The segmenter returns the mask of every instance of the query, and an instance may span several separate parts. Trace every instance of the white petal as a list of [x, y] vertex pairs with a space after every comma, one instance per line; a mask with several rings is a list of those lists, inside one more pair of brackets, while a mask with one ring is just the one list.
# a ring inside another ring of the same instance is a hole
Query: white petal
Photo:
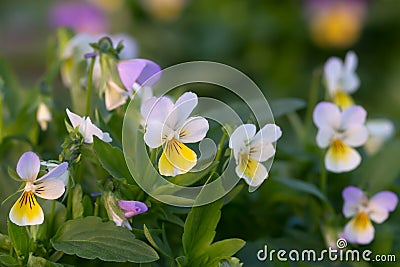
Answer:
[[254, 137], [252, 141], [257, 142], [261, 141], [261, 139], [263, 143], [271, 143], [276, 141], [282, 136], [282, 132], [279, 126], [278, 126], [274, 124], [268, 124], [258, 131], [258, 132]]
[[43, 103], [40, 103], [40, 104], [37, 111], [36, 118], [40, 126], [43, 131], [47, 130], [48, 121], [49, 122], [52, 120], [52, 116], [50, 111], [48, 107]]
[[109, 133], [105, 132], [103, 132], [103, 135], [101, 139], [102, 141], [107, 143], [112, 142], [112, 138], [111, 138]]
[[275, 150], [274, 146], [270, 143], [265, 143], [261, 141], [257, 142], [251, 142], [250, 147], [250, 156], [259, 162], [263, 162], [267, 160], [275, 155]]
[[191, 117], [183, 124], [182, 128], [178, 131], [179, 133], [179, 140], [184, 143], [194, 143], [203, 140], [206, 135], [208, 131], [209, 127], [208, 121], [202, 117]]
[[146, 131], [144, 135], [144, 139], [146, 144], [151, 148], [156, 148], [162, 145], [167, 138], [174, 134], [174, 132], [166, 125], [161, 122], [157, 121], [152, 121], [147, 124]]
[[31, 152], [25, 152], [20, 158], [17, 164], [17, 166], [16, 170], [18, 174], [23, 180], [28, 181], [33, 181], [36, 179], [40, 169], [40, 160], [38, 156], [35, 153]]
[[85, 119], [81, 117], [74, 113], [72, 113], [67, 107], [66, 112], [67, 114], [71, 123], [73, 128], [76, 128], [77, 126], [85, 124]]
[[317, 145], [321, 148], [325, 148], [329, 146], [335, 134], [335, 131], [331, 128], [320, 128], [318, 131], [316, 139], [317, 143]]
[[389, 212], [394, 211], [396, 207], [398, 202], [398, 198], [397, 195], [392, 192], [388, 191], [383, 191], [374, 195], [370, 200], [368, 204], [369, 215], [372, 220], [377, 223], [381, 223], [386, 220], [389, 214]]
[[315, 108], [313, 114], [313, 120], [315, 124], [318, 128], [337, 129], [339, 128], [340, 124], [341, 117], [341, 113], [339, 109], [335, 104], [327, 102], [320, 102]]
[[374, 238], [374, 228], [372, 224], [369, 220], [362, 226], [361, 223], [357, 223], [357, 216], [347, 223], [344, 229], [344, 238], [348, 241], [352, 243], [361, 244], [369, 244]]
[[366, 203], [368, 202], [368, 200], [366, 196], [362, 190], [356, 187], [352, 186], [348, 186], [343, 190], [342, 194], [343, 200], [344, 198], [344, 203], [342, 211], [345, 217], [347, 218], [353, 216], [358, 212], [358, 208], [362, 206]]
[[110, 111], [126, 103], [126, 101], [128, 97], [128, 92], [119, 87], [118, 85], [111, 81], [108, 81], [105, 87], [105, 101], [106, 109]]
[[347, 72], [354, 72], [356, 69], [358, 64], [358, 60], [357, 56], [353, 51], [349, 51], [346, 55], [345, 61], [344, 65]]
[[361, 161], [361, 157], [358, 152], [354, 149], [342, 143], [341, 145], [334, 145], [334, 142], [326, 153], [325, 158], [325, 165], [328, 170], [336, 173], [347, 172], [355, 169], [359, 165]]
[[354, 92], [358, 89], [360, 85], [360, 81], [358, 77], [355, 73], [347, 73], [341, 77], [340, 84], [340, 89], [349, 94], [350, 94]]
[[58, 178], [64, 175], [68, 168], [68, 164], [67, 162], [63, 162], [50, 170], [50, 171], [39, 179], [38, 178], [37, 182], [42, 181], [42, 182], [46, 180], [51, 179]]
[[53, 179], [48, 179], [44, 181], [37, 183], [34, 188], [35, 194], [36, 195], [42, 198], [47, 199], [56, 199], [62, 196], [62, 195], [65, 191], [65, 187], [64, 183], [61, 179], [57, 179], [55, 178]]
[[179, 97], [174, 106], [172, 111], [168, 114], [167, 123], [171, 129], [176, 130], [182, 126], [197, 105], [198, 103], [198, 99], [196, 94], [191, 92], [186, 92], [180, 97]]
[[367, 141], [368, 137], [368, 132], [367, 128], [363, 125], [355, 125], [347, 128], [343, 135], [343, 139], [344, 143], [348, 145], [353, 147], [357, 147], [362, 145]]
[[256, 132], [256, 128], [255, 125], [251, 124], [245, 124], [240, 126], [234, 131], [230, 137], [229, 144], [229, 146], [234, 152], [235, 159], [237, 159], [238, 155], [239, 152], [242, 147], [245, 146], [248, 141], [253, 138]]
[[80, 127], [80, 131], [84, 137], [84, 142], [87, 143], [93, 143], [93, 135], [97, 137], [101, 140], [105, 142], [111, 142], [112, 140], [108, 133], [103, 133], [97, 126], [92, 123], [90, 118], [88, 117], [85, 122], [85, 127]]
[[359, 106], [351, 106], [343, 111], [341, 119], [340, 128], [341, 129], [345, 130], [350, 127], [356, 125], [364, 125], [366, 119], [367, 113], [363, 107]]
[[332, 95], [338, 89], [338, 82], [340, 78], [342, 71], [343, 65], [342, 60], [336, 57], [330, 57], [325, 64], [324, 69], [324, 76], [327, 84], [328, 90]]
[[141, 105], [141, 113], [143, 117], [143, 119], [147, 122], [154, 121], [158, 121], [162, 123], [164, 123], [165, 122], [168, 115], [173, 109], [174, 108], [174, 104], [173, 103], [169, 97], [164, 97], [164, 96], [159, 98], [153, 97], [150, 98]]
[[395, 127], [392, 121], [387, 119], [376, 119], [372, 120], [368, 120], [366, 124], [366, 126], [369, 132], [370, 136], [376, 136], [386, 140], [392, 137], [394, 133], [395, 129]]
[[264, 180], [268, 178], [268, 174], [267, 170], [263, 164], [259, 163], [258, 162], [257, 167], [253, 177], [246, 176], [244, 171], [243, 170], [242, 171], [238, 165], [236, 168], [236, 172], [238, 176], [244, 179], [249, 186], [249, 191], [252, 192], [256, 190], [263, 182]]

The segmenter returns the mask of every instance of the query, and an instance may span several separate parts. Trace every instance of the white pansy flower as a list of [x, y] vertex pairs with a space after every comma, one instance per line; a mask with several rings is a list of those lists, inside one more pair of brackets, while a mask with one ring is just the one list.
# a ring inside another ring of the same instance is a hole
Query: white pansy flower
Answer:
[[372, 120], [367, 120], [366, 125], [369, 132], [369, 137], [367, 141], [364, 145], [364, 147], [368, 154], [372, 155], [379, 151], [383, 144], [393, 136], [395, 131], [395, 127], [392, 121], [385, 119], [374, 119]]
[[343, 109], [351, 106], [354, 104], [350, 94], [354, 93], [358, 89], [360, 85], [360, 81], [355, 71], [357, 67], [358, 61], [357, 55], [353, 51], [349, 51], [346, 55], [345, 62], [343, 62], [340, 58], [332, 57], [328, 59], [324, 66], [324, 76], [329, 93], [335, 103]]
[[40, 103], [36, 114], [36, 118], [42, 130], [42, 131], [46, 131], [48, 127], [48, 123], [52, 120], [52, 116], [50, 111], [46, 104], [42, 103]]
[[197, 164], [197, 154], [183, 143], [195, 143], [204, 139], [209, 128], [208, 121], [202, 117], [198, 116], [194, 117], [189, 117], [192, 112], [198, 103], [197, 95], [191, 92], [186, 92], [174, 104], [169, 97], [161, 97], [159, 98], [153, 97], [146, 101], [141, 107], [141, 112], [146, 124], [146, 131], [144, 137], [146, 144], [151, 148], [164, 147], [163, 151], [158, 163], [160, 174], [167, 176], [175, 176], [189, 171]]
[[353, 186], [348, 186], [343, 190], [342, 195], [344, 200], [343, 213], [346, 218], [353, 217], [346, 225], [344, 229], [343, 236], [346, 240], [352, 243], [363, 244], [369, 244], [374, 239], [375, 231], [373, 226], [371, 220], [379, 224], [384, 222], [389, 216], [389, 212], [395, 211], [398, 201], [398, 197], [393, 192], [387, 191], [383, 191], [376, 194], [369, 199], [367, 197], [362, 190]]
[[32, 152], [26, 152], [19, 159], [16, 170], [18, 175], [25, 183], [22, 196], [18, 199], [10, 210], [9, 217], [12, 222], [20, 226], [43, 224], [44, 218], [44, 214], [42, 209], [36, 199], [35, 195], [44, 199], [50, 199], [50, 200], [59, 198], [65, 191], [65, 187], [64, 182], [59, 178], [67, 172], [68, 164], [67, 162], [62, 163], [37, 180], [40, 169], [40, 161], [38, 156]]
[[356, 168], [361, 163], [361, 155], [352, 147], [358, 147], [363, 145], [366, 141], [368, 137], [368, 131], [364, 124], [367, 113], [361, 106], [353, 106], [342, 111], [334, 104], [326, 102], [321, 102], [314, 108], [313, 119], [315, 124], [318, 128], [317, 141], [317, 145], [321, 148], [329, 148], [325, 156], [325, 165], [328, 170], [337, 173], [350, 171]]
[[77, 126], [79, 131], [82, 135], [85, 143], [93, 143], [93, 136], [97, 136], [100, 139], [105, 142], [111, 142], [112, 140], [109, 134], [105, 132], [102, 132], [97, 126], [92, 123], [90, 118], [88, 117], [81, 117], [76, 114], [69, 111], [69, 109], [66, 109], [67, 114], [71, 122], [73, 128], [77, 128]]
[[266, 124], [256, 135], [256, 126], [252, 124], [245, 124], [238, 127], [231, 136], [229, 142], [229, 146], [233, 151], [237, 166], [236, 168], [236, 172], [239, 177], [244, 179], [249, 185], [249, 191], [253, 191], [259, 187], [268, 176], [268, 172], [265, 166], [260, 163], [266, 161], [275, 155], [275, 149], [272, 143], [276, 141], [281, 137], [282, 133], [279, 127], [274, 124]]

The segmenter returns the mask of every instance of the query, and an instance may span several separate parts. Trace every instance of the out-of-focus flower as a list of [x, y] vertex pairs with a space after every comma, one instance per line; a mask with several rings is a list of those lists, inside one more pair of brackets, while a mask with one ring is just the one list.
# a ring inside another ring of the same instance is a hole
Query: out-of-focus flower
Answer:
[[206, 135], [209, 128], [208, 121], [202, 117], [189, 117], [192, 112], [198, 103], [197, 95], [191, 92], [186, 92], [174, 103], [167, 97], [159, 97], [161, 98], [152, 97], [141, 105], [141, 112], [146, 124], [146, 131], [144, 137], [146, 144], [151, 148], [157, 148], [165, 144], [164, 149], [158, 163], [160, 174], [168, 176], [175, 176], [190, 171], [197, 163], [197, 154], [183, 143], [193, 143], [201, 141]]
[[124, 5], [124, 1], [122, 0], [111, 0], [113, 1], [107, 0], [88, 0], [89, 2], [107, 12], [112, 13], [122, 9]]
[[[160, 79], [161, 69], [156, 63], [146, 59], [133, 59], [131, 60], [126, 60], [118, 62], [118, 70], [120, 78], [126, 90], [123, 89], [111, 80], [106, 84], [105, 93], [105, 101], [107, 110], [112, 110], [124, 104], [128, 98], [132, 98], [135, 91], [140, 96], [143, 103], [154, 95], [153, 94], [151, 86]], [[146, 85], [142, 86], [146, 81]], [[149, 80], [152, 76], [153, 78]]]
[[66, 109], [66, 112], [74, 129], [78, 127], [79, 133], [83, 136], [85, 144], [86, 143], [93, 143], [93, 136], [97, 136], [100, 139], [105, 142], [111, 142], [112, 140], [109, 134], [105, 132], [102, 132], [97, 126], [92, 123], [90, 117], [81, 117], [76, 114], [69, 111], [69, 109]]
[[42, 131], [46, 131], [48, 127], [48, 123], [52, 120], [52, 116], [50, 111], [46, 104], [43, 103], [43, 102], [39, 104], [39, 106], [36, 115], [37, 120], [42, 130]]
[[[49, 172], [58, 167], [60, 164], [55, 163], [52, 161], [41, 161], [40, 164], [48, 169]], [[64, 185], [67, 186], [69, 181], [69, 173], [67, 169], [60, 177], [59, 175], [59, 179], [63, 181]]]
[[364, 125], [367, 113], [361, 106], [353, 106], [342, 111], [334, 104], [327, 102], [320, 102], [315, 108], [313, 114], [313, 119], [315, 124], [318, 128], [317, 139], [317, 145], [321, 148], [329, 148], [325, 156], [325, 165], [328, 170], [337, 173], [350, 171], [356, 168], [361, 163], [361, 157], [359, 154], [353, 147], [357, 147], [361, 146], [367, 141], [368, 135], [368, 131], [365, 125]]
[[145, 204], [139, 201], [133, 201], [123, 200], [119, 200], [118, 203], [119, 207], [121, 208], [124, 213], [125, 218], [130, 218], [134, 216], [138, 215], [142, 213], [147, 212], [148, 208]]
[[143, 0], [140, 2], [145, 9], [149, 12], [151, 16], [158, 20], [165, 21], [171, 21], [178, 18], [180, 15], [184, 7], [187, 3], [187, 0]]
[[238, 127], [231, 136], [229, 142], [229, 146], [233, 151], [237, 166], [236, 168], [236, 172], [239, 177], [244, 179], [249, 186], [249, 191], [251, 192], [257, 189], [268, 176], [268, 172], [265, 166], [259, 162], [266, 161], [275, 155], [275, 149], [272, 143], [277, 141], [281, 137], [282, 133], [279, 127], [274, 124], [266, 124], [256, 135], [256, 126], [252, 124], [245, 124]]
[[359, 39], [363, 25], [365, 14], [367, 10], [367, 4], [365, 0], [307, 0], [306, 5], [310, 28], [311, 36], [314, 42], [321, 47], [328, 47], [347, 48], [351, 46]]
[[395, 129], [393, 122], [387, 119], [376, 119], [372, 120], [367, 120], [366, 125], [369, 132], [369, 137], [367, 141], [364, 145], [364, 147], [368, 154], [372, 155], [378, 152], [382, 145], [394, 135]]
[[343, 236], [349, 242], [360, 244], [369, 244], [374, 238], [375, 230], [370, 220], [380, 224], [388, 218], [390, 212], [394, 211], [398, 202], [398, 197], [393, 192], [385, 191], [380, 192], [371, 197], [369, 200], [362, 190], [353, 186], [349, 186], [343, 190], [342, 195], [344, 200], [343, 213], [346, 218], [353, 217], [345, 226]]
[[59, 165], [37, 180], [40, 169], [40, 161], [38, 156], [32, 152], [25, 152], [20, 158], [18, 162], [16, 171], [20, 178], [26, 183], [22, 195], [15, 203], [11, 209], [9, 215], [10, 220], [14, 223], [20, 226], [43, 224], [44, 218], [44, 214], [42, 209], [36, 200], [35, 195], [44, 199], [58, 199], [65, 191], [65, 185], [61, 178], [67, 170], [69, 164], [65, 162]]
[[344, 109], [355, 104], [349, 94], [353, 93], [358, 89], [360, 85], [360, 81], [355, 71], [357, 67], [358, 61], [357, 55], [353, 52], [349, 51], [346, 55], [345, 63], [340, 58], [334, 57], [329, 58], [325, 64], [324, 69], [324, 76], [326, 81], [326, 85], [333, 102], [339, 106]]
[[99, 34], [108, 31], [108, 21], [106, 16], [102, 10], [92, 4], [79, 2], [64, 2], [58, 2], [53, 5], [50, 11], [50, 23], [54, 28], [63, 27], [68, 27], [73, 29], [77, 32], [81, 32], [86, 33], [93, 35]]

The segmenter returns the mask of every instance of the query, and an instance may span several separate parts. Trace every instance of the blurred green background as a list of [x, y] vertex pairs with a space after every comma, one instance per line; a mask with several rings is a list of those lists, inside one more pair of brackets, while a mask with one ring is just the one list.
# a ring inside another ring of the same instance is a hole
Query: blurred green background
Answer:
[[[358, 72], [362, 86], [353, 96], [357, 103], [362, 104], [372, 117], [386, 117], [398, 124], [400, 116], [400, 2], [396, 0], [366, 1], [360, 0], [316, 0], [312, 1], [250, 0], [144, 0], [36, 1], [19, 1], [1, 0], [0, 5], [0, 63], [9, 65], [28, 95], [30, 89], [38, 84], [46, 71], [48, 48], [55, 39], [55, 29], [52, 25], [49, 14], [53, 5], [66, 2], [90, 2], [105, 14], [107, 25], [104, 33], [128, 33], [134, 37], [139, 47], [139, 57], [151, 59], [165, 68], [184, 61], [207, 60], [224, 63], [243, 71], [261, 88], [268, 99], [295, 97], [307, 100], [313, 72], [321, 69], [325, 61], [332, 56], [343, 58], [348, 50], [354, 50], [359, 58]], [[254, 194], [242, 194], [223, 210], [223, 215], [217, 232], [219, 238], [240, 237], [250, 242], [239, 256], [247, 265], [256, 264], [255, 252], [263, 246], [258, 242], [281, 237], [285, 228], [315, 228], [319, 225], [303, 226], [298, 217], [309, 218], [315, 207], [310, 207], [307, 200], [294, 191], [274, 181], [270, 182]], [[379, 233], [379, 244], [385, 243], [386, 238], [394, 239], [399, 233], [399, 228], [390, 228], [399, 221], [400, 213], [397, 209], [388, 228], [377, 226]], [[319, 247], [321, 243], [293, 231], [291, 239], [279, 239], [280, 244], [291, 247], [294, 240], [303, 240], [308, 247]], [[338, 175], [334, 182], [341, 186], [330, 191], [339, 200], [342, 187], [349, 184], [347, 177]], [[274, 163], [274, 170], [290, 173], [299, 166], [280, 165], [279, 160]], [[14, 153], [4, 166], [14, 167], [19, 154], [14, 146]], [[342, 201], [334, 204], [337, 211], [341, 210]], [[290, 129], [284, 128], [284, 134], [290, 137]], [[59, 83], [59, 88], [54, 88], [62, 94], [63, 86]], [[21, 153], [29, 148], [18, 147]], [[3, 207], [3, 219], [8, 209]], [[248, 203], [256, 204], [251, 208], [247, 207]], [[290, 204], [281, 204], [283, 199]], [[378, 247], [374, 247], [376, 252], [380, 251]], [[319, 87], [323, 92], [322, 82]], [[251, 254], [247, 259], [244, 255]], [[2, 200], [7, 196], [0, 196]]]

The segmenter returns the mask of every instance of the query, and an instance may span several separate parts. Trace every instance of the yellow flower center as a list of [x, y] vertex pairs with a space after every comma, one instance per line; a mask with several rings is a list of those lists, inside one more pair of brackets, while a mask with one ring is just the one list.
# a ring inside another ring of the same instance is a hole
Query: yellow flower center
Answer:
[[355, 226], [359, 229], [365, 229], [369, 226], [370, 222], [368, 215], [364, 212], [359, 212], [355, 218]]
[[340, 90], [336, 90], [338, 91], [333, 95], [333, 100], [335, 104], [336, 104], [343, 110], [349, 107], [354, 105], [354, 103], [351, 97], [346, 93]]

